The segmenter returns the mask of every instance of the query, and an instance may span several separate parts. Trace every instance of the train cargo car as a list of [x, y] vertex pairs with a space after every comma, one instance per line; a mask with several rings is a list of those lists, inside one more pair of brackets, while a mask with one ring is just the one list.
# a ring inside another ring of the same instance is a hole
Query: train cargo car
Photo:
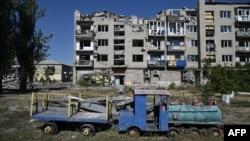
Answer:
[[184, 105], [169, 105], [168, 110], [169, 110], [169, 114], [168, 121], [169, 119], [170, 133], [172, 129], [172, 134], [188, 133], [199, 134], [204, 134], [202, 133], [210, 134], [214, 134], [214, 135], [222, 133], [221, 129], [223, 125], [222, 118], [221, 110], [216, 105], [210, 106], [206, 105], [204, 106]]

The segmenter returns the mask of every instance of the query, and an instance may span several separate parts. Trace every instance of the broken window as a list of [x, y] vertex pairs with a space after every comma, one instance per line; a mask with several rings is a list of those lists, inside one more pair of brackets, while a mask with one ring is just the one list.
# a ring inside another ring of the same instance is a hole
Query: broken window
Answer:
[[108, 55], [102, 54], [98, 54], [97, 59], [97, 61], [108, 61]]
[[133, 62], [143, 62], [143, 55], [133, 55]]
[[143, 47], [144, 45], [144, 44], [143, 40], [139, 39], [135, 39], [135, 41], [134, 39], [132, 44], [134, 44], [131, 46], [136, 47]]
[[98, 32], [108, 32], [108, 25], [98, 25]]
[[98, 46], [108, 46], [108, 39], [99, 39], [98, 42]]

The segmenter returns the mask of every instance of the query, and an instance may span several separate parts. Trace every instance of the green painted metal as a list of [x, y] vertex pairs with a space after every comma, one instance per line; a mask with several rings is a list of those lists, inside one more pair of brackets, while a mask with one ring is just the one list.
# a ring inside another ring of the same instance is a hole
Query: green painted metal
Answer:
[[190, 123], [205, 124], [218, 123], [222, 123], [222, 117], [220, 109], [219, 110], [218, 106], [202, 106], [184, 105], [169, 105], [168, 109], [169, 111], [169, 122], [172, 123]]

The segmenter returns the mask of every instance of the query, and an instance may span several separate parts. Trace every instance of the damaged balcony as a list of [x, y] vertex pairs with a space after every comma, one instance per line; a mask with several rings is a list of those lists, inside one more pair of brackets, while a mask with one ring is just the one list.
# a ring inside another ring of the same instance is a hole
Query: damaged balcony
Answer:
[[93, 67], [94, 65], [94, 64], [93, 60], [76, 60], [75, 64], [76, 66], [87, 67]]
[[236, 32], [236, 37], [241, 38], [250, 38], [250, 28], [247, 29], [243, 28], [239, 28]]
[[249, 7], [245, 8], [241, 8], [237, 9], [236, 14], [236, 21], [241, 22], [250, 22], [250, 14], [249, 16], [250, 11]]
[[96, 47], [96, 43], [90, 40], [77, 40], [76, 43], [76, 49], [75, 50], [79, 52], [85, 51], [92, 52], [93, 52], [94, 48], [95, 45]]
[[147, 42], [148, 51], [164, 51], [165, 49], [165, 41], [161, 39], [147, 39], [151, 42]]
[[167, 67], [172, 68], [185, 68], [186, 66], [186, 60], [168, 60], [167, 63]]
[[170, 52], [184, 52], [185, 51], [185, 47], [184, 42], [180, 42], [177, 44], [172, 43], [168, 42], [166, 43], [167, 45], [167, 51]]
[[216, 51], [215, 46], [215, 41], [213, 40], [206, 40], [206, 54], [213, 55], [211, 54], [215, 54]]
[[147, 63], [148, 67], [157, 67], [157, 68], [161, 67], [165, 67], [165, 60], [148, 60]]
[[184, 22], [177, 21], [175, 22], [169, 22], [168, 25], [168, 34], [166, 35], [171, 36], [178, 36], [176, 37], [180, 36], [184, 36], [185, 35], [184, 28]]
[[148, 21], [148, 33], [149, 31], [148, 35], [151, 36], [166, 36], [166, 23], [165, 21], [161, 21], [151, 20], [153, 21]]
[[166, 65], [164, 54], [164, 52], [149, 52], [147, 62], [147, 66], [150, 67], [156, 67], [160, 68], [158, 67], [163, 67], [163, 69]]
[[114, 55], [114, 63], [113, 67], [126, 67], [125, 64], [125, 55]]
[[77, 24], [76, 26], [75, 35], [77, 38], [82, 38], [86, 37], [84, 38], [88, 37], [91, 38], [95, 36], [95, 31], [94, 33], [95, 26], [93, 25], [93, 21], [89, 22], [91, 21], [85, 22], [87, 21], [82, 21], [82, 22]]
[[213, 37], [215, 33], [214, 26], [215, 25], [206, 25], [206, 37]]
[[250, 53], [250, 47], [249, 46], [245, 46], [241, 45], [243, 46], [236, 46], [236, 52], [241, 53]]

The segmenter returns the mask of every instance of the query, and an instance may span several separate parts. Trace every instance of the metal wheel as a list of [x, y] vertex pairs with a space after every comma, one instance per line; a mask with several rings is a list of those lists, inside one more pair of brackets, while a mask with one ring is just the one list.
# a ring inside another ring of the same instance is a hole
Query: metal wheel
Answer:
[[197, 136], [201, 134], [201, 133], [198, 128], [194, 127], [190, 127], [189, 130], [189, 131], [192, 135]]
[[220, 130], [219, 129], [215, 127], [212, 127], [209, 129], [208, 130], [209, 135], [215, 136], [219, 136], [220, 134]]
[[127, 134], [132, 137], [136, 137], [140, 136], [140, 132], [139, 129], [134, 127], [135, 128], [130, 128], [127, 130]]
[[84, 136], [94, 136], [95, 134], [95, 129], [93, 125], [89, 124], [84, 124], [83, 126], [82, 124], [81, 130], [81, 134]]
[[48, 122], [46, 123], [45, 124], [43, 130], [45, 134], [55, 134], [57, 131], [57, 127], [56, 123], [52, 122]]
[[174, 127], [170, 127], [167, 133], [167, 136], [170, 137], [175, 137], [179, 135], [179, 133], [178, 129]]
[[185, 127], [179, 127], [178, 130], [180, 134], [186, 134], [186, 132], [187, 132]]

